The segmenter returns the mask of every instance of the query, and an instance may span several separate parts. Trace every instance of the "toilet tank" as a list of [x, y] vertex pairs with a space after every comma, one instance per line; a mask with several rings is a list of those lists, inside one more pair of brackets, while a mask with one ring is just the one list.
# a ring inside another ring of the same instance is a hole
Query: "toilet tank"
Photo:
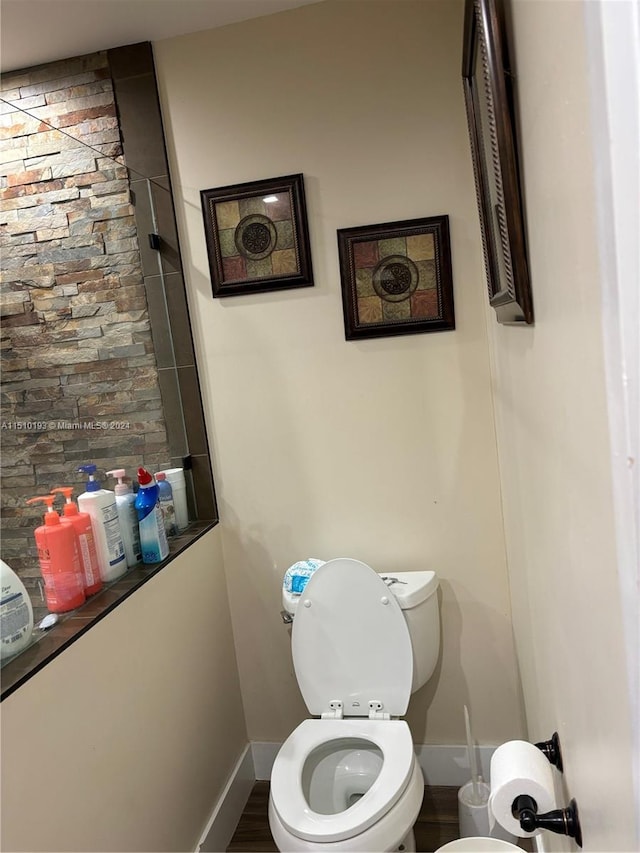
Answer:
[[412, 644], [413, 662], [413, 674], [411, 692], [415, 692], [426, 683], [433, 673], [437, 662], [440, 646], [440, 623], [437, 591], [439, 583], [434, 571], [418, 571], [416, 572], [399, 572], [380, 574], [399, 603], [408, 626]]

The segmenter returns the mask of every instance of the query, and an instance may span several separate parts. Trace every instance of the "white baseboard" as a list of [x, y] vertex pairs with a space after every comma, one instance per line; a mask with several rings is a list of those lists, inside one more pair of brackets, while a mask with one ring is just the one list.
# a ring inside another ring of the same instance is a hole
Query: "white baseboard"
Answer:
[[271, 776], [271, 772], [276, 756], [282, 745], [281, 743], [265, 742], [255, 742], [251, 741], [251, 749], [253, 758], [256, 780], [269, 780]]
[[196, 849], [196, 853], [219, 853], [226, 850], [242, 814], [256, 779], [251, 744], [247, 744], [236, 764], [224, 789], [214, 808]]
[[[443, 785], [460, 787], [471, 780], [471, 776], [466, 745], [430, 745], [415, 745], [415, 751], [427, 785]], [[475, 751], [478, 768], [484, 780], [489, 781], [490, 762], [491, 757], [497, 746], [476, 746]]]
[[[466, 746], [446, 745], [415, 745], [416, 754], [427, 785], [447, 785], [460, 787], [471, 779]], [[251, 750], [253, 757], [256, 780], [269, 780], [272, 767], [281, 744], [268, 742], [251, 742]], [[484, 778], [488, 781], [491, 756], [496, 746], [480, 746], [475, 749], [479, 767]]]

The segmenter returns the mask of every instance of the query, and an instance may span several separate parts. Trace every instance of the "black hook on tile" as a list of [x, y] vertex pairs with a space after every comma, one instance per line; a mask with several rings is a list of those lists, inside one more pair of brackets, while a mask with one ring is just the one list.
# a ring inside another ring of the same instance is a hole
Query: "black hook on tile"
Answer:
[[559, 736], [557, 732], [554, 732], [550, 740], [535, 743], [535, 746], [543, 752], [551, 764], [553, 764], [561, 773], [563, 770], [562, 756], [560, 748]]
[[544, 829], [574, 838], [579, 847], [582, 847], [582, 836], [576, 800], [572, 799], [567, 808], [554, 810], [541, 814], [537, 814], [537, 802], [529, 795], [520, 795], [514, 799], [512, 806], [512, 814], [519, 822], [522, 829], [527, 832], [532, 832], [537, 829]]

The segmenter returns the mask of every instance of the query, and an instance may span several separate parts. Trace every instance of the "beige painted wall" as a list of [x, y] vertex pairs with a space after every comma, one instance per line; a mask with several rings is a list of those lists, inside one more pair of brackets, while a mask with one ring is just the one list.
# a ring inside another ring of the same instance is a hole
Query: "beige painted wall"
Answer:
[[[306, 714], [292, 670], [289, 635], [279, 618], [281, 576], [290, 564], [303, 557], [355, 556], [382, 571], [436, 569], [442, 581], [443, 653], [436, 676], [412, 701], [409, 716], [416, 742], [461, 743], [464, 739], [462, 703], [470, 704], [477, 740], [492, 744], [522, 734], [522, 715], [512, 636], [492, 407], [479, 238], [461, 82], [462, 2], [320, 2], [319, 4], [209, 32], [158, 42], [154, 47], [183, 247], [190, 262], [186, 274], [220, 497], [225, 561], [248, 731], [252, 740], [281, 741]], [[457, 331], [348, 343], [344, 341], [336, 228], [447, 213], [450, 217]], [[201, 189], [298, 172], [304, 172], [316, 287], [212, 300], [199, 194]]]
[[192, 851], [247, 740], [244, 724], [221, 554], [219, 527], [201, 539], [2, 703], [2, 851]]
[[[635, 850], [630, 772], [631, 746], [613, 522], [595, 219], [594, 167], [591, 155], [583, 3], [568, 2], [540, 3], [518, 0], [513, 7], [515, 51], [529, 243], [536, 323], [533, 329], [499, 327], [492, 321], [496, 370], [495, 393], [514, 624], [531, 739], [539, 739], [558, 729], [564, 754], [566, 795], [578, 798], [586, 851]], [[548, 838], [549, 849], [568, 849], [556, 835]]]

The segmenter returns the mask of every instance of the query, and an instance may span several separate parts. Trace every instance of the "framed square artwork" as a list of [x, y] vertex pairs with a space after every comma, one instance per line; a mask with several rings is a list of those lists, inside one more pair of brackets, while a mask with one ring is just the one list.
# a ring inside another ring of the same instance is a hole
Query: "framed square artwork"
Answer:
[[313, 278], [305, 202], [303, 174], [287, 176], [203, 190], [201, 197], [212, 286], [214, 297], [219, 297], [309, 286], [313, 286]]
[[338, 230], [338, 240], [346, 340], [448, 330], [455, 329], [453, 291], [448, 216], [426, 218]]

